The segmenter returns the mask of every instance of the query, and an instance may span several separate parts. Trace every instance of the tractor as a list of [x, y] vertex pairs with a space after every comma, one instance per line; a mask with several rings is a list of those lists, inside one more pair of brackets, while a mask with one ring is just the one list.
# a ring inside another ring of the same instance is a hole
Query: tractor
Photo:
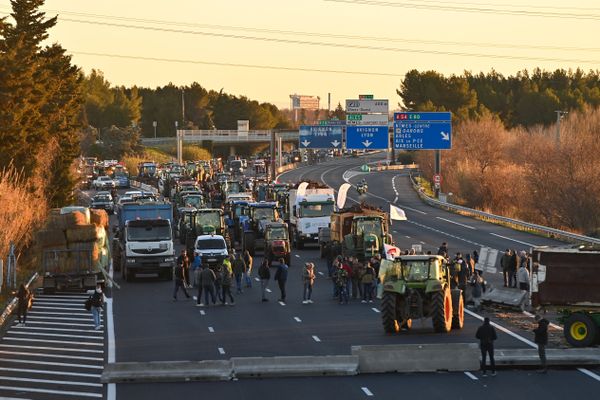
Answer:
[[228, 248], [232, 247], [231, 246], [230, 240], [227, 227], [226, 227], [222, 210], [218, 209], [200, 209], [191, 213], [191, 215], [184, 215], [186, 223], [189, 221], [189, 227], [185, 225], [186, 233], [186, 237], [185, 244], [188, 251], [193, 251], [194, 244], [197, 236], [209, 234], [221, 235], [225, 240]]
[[273, 222], [281, 222], [278, 210], [279, 210], [277, 202], [254, 202], [248, 204], [247, 215], [243, 215], [239, 218], [242, 235], [242, 251], [248, 250], [253, 257], [256, 250], [264, 248], [264, 234], [266, 225]]
[[390, 260], [382, 261], [379, 274], [382, 285], [378, 295], [381, 299], [381, 313], [383, 326], [385, 333], [395, 333], [403, 329], [411, 329], [413, 319], [432, 318], [434, 332], [446, 333], [453, 329], [462, 329], [464, 324], [464, 302], [461, 289], [450, 289], [450, 272], [445, 260], [442, 256], [434, 255], [406, 255]]
[[157, 167], [156, 163], [152, 162], [142, 162], [138, 164], [138, 175], [137, 180], [142, 183], [150, 185], [157, 186], [158, 182], [158, 174]]
[[290, 241], [288, 231], [288, 227], [286, 223], [270, 223], [266, 225], [264, 234], [265, 242], [265, 259], [269, 260], [269, 265], [272, 265], [273, 261], [277, 261], [281, 258], [283, 258], [288, 266], [290, 266], [291, 260], [291, 252]]

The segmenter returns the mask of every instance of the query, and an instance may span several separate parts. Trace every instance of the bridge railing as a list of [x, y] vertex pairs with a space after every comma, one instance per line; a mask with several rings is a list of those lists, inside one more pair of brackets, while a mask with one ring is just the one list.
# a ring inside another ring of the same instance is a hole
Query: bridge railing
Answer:
[[590, 244], [600, 244], [600, 239], [574, 233], [527, 222], [493, 214], [437, 200], [426, 195], [421, 187], [413, 178], [412, 174], [410, 176], [413, 186], [423, 201], [432, 206], [444, 209], [463, 215], [474, 217], [491, 222], [510, 226], [525, 231], [541, 234], [570, 242], [580, 242]]

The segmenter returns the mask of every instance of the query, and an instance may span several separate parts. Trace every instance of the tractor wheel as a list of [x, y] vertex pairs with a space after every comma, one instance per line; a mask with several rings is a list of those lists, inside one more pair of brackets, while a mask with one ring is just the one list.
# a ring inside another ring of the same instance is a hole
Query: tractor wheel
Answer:
[[452, 290], [452, 302], [453, 312], [452, 325], [452, 329], [462, 329], [464, 325], [464, 299], [462, 295], [461, 290]]
[[435, 332], [442, 333], [446, 333], [451, 330], [453, 314], [451, 294], [449, 288], [445, 288], [444, 290], [433, 294], [432, 299], [432, 321]]
[[384, 292], [381, 304], [381, 313], [383, 326], [385, 332], [389, 334], [396, 333], [400, 330], [400, 325], [396, 318], [396, 306], [397, 298], [398, 294], [393, 292]]
[[577, 312], [570, 315], [565, 322], [564, 327], [564, 335], [569, 344], [575, 347], [587, 347], [594, 344], [598, 335], [598, 328], [592, 318], [582, 312]]

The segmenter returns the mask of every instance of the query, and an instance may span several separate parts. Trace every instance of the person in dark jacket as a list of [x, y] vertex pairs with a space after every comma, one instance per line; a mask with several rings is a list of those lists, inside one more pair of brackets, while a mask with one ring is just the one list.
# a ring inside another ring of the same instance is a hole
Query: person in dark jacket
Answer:
[[518, 267], [520, 264], [520, 258], [518, 254], [517, 253], [516, 249], [511, 250], [511, 258], [509, 270], [509, 287], [514, 288], [518, 287], [517, 286], [517, 282], [516, 277]]
[[506, 250], [502, 257], [501, 256], [500, 265], [503, 273], [504, 287], [509, 287], [509, 272], [511, 264], [511, 253], [510, 249], [506, 249]]
[[534, 341], [538, 347], [538, 352], [541, 363], [541, 368], [540, 373], [547, 373], [547, 367], [546, 354], [545, 350], [548, 343], [548, 331], [549, 321], [541, 316], [537, 315], [535, 318], [538, 323], [538, 327], [533, 330], [535, 336]]
[[186, 288], [190, 288], [190, 284], [189, 271], [190, 264], [186, 249], [182, 249], [180, 254], [177, 259], [177, 264], [182, 266], [183, 270], [183, 279], [184, 287]]
[[30, 291], [26, 288], [24, 284], [21, 284], [17, 293], [17, 297], [18, 301], [17, 306], [18, 322], [18, 326], [23, 326], [26, 324], [27, 312], [29, 305], [29, 301], [31, 296]]
[[279, 300], [284, 303], [286, 299], [286, 285], [288, 274], [288, 267], [283, 258], [279, 258], [279, 265], [275, 274], [274, 278], [278, 283], [280, 290], [281, 296]]
[[92, 315], [94, 320], [95, 330], [99, 330], [101, 327], [101, 322], [100, 318], [105, 302], [105, 298], [103, 293], [101, 284], [97, 284], [96, 289], [90, 297], [91, 303], [91, 309]]
[[247, 272], [247, 267], [246, 263], [239, 252], [233, 263], [232, 267], [236, 282], [237, 291], [238, 295], [242, 293], [242, 278]]
[[267, 302], [268, 300], [266, 297], [266, 291], [271, 275], [269, 262], [266, 257], [259, 268], [258, 273], [260, 280], [261, 286], [261, 290], [262, 302]]
[[216, 280], [216, 277], [213, 271], [205, 264], [200, 274], [200, 279], [197, 300], [197, 306], [203, 307], [204, 305], [201, 300], [203, 291], [205, 295], [205, 300], [207, 307], [209, 304], [209, 294], [213, 304], [217, 304], [216, 303], [215, 289], [214, 284]]
[[489, 317], [484, 318], [483, 325], [479, 327], [476, 333], [476, 338], [480, 340], [480, 348], [482, 356], [481, 368], [484, 377], [487, 377], [486, 355], [489, 355], [492, 373], [492, 377], [496, 375], [495, 363], [494, 358], [494, 342], [497, 338], [497, 334], [495, 329], [490, 323]]
[[185, 272], [183, 264], [178, 263], [175, 268], [174, 271], [175, 285], [173, 295], [173, 300], [177, 302], [177, 295], [180, 288], [181, 288], [186, 298], [190, 298], [190, 296], [186, 289], [185, 281]]

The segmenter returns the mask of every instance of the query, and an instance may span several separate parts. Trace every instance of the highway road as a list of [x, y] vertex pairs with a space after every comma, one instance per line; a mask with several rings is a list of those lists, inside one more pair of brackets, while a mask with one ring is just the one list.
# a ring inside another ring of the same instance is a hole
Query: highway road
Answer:
[[[464, 329], [446, 334], [434, 334], [429, 321], [415, 322], [412, 331], [390, 336], [383, 333], [377, 301], [366, 305], [357, 300], [341, 306], [332, 296], [332, 283], [327, 277], [326, 266], [315, 245], [293, 253], [288, 284], [288, 302], [278, 303], [279, 293], [274, 282], [270, 283], [269, 303], [261, 303], [258, 282], [236, 297], [236, 306], [196, 307], [193, 299], [187, 300], [180, 293], [178, 302], [172, 300], [173, 283], [149, 277], [128, 283], [115, 276], [122, 289], [112, 292], [112, 311], [105, 316], [115, 327], [114, 336], [108, 335], [109, 348], [113, 342], [117, 362], [222, 359], [238, 356], [265, 356], [349, 354], [351, 345], [414, 343], [456, 343], [473, 342], [481, 316], [473, 313], [466, 315]], [[587, 374], [577, 370], [551, 370], [547, 376], [532, 371], [502, 370], [496, 378], [481, 378], [477, 372], [463, 373], [361, 375], [341, 378], [245, 379], [236, 381], [157, 384], [117, 384], [103, 394], [110, 400], [209, 396], [222, 399], [267, 399], [274, 398], [301, 399], [362, 399], [372, 397], [385, 399], [415, 395], [424, 398], [498, 399], [503, 398], [522, 399], [540, 396], [550, 399], [577, 396], [589, 396], [600, 388], [600, 370], [594, 369]], [[448, 242], [451, 252], [469, 252], [483, 245], [501, 250], [506, 248], [525, 249], [531, 245], [558, 244], [552, 240], [453, 214], [427, 206], [416, 196], [404, 171], [394, 171], [357, 175], [359, 166], [365, 162], [361, 157], [329, 161], [323, 164], [298, 168], [279, 176], [282, 181], [319, 180], [337, 189], [347, 178], [351, 183], [366, 177], [371, 191], [363, 198], [373, 205], [388, 207], [391, 201], [405, 210], [409, 221], [393, 222], [394, 240], [403, 249], [421, 243], [424, 249], [435, 251], [442, 242]], [[317, 278], [313, 294], [314, 304], [302, 305], [301, 264], [311, 261], [317, 265]], [[527, 340], [532, 340], [532, 332], [507, 329], [498, 333], [497, 348], [528, 348]], [[0, 392], [0, 396], [24, 398], [70, 398], [12, 392]], [[352, 189], [347, 202], [363, 200]], [[500, 274], [485, 276], [494, 284], [500, 284]], [[259, 254], [255, 259], [255, 266], [262, 261]], [[376, 161], [379, 155], [366, 161]]]

